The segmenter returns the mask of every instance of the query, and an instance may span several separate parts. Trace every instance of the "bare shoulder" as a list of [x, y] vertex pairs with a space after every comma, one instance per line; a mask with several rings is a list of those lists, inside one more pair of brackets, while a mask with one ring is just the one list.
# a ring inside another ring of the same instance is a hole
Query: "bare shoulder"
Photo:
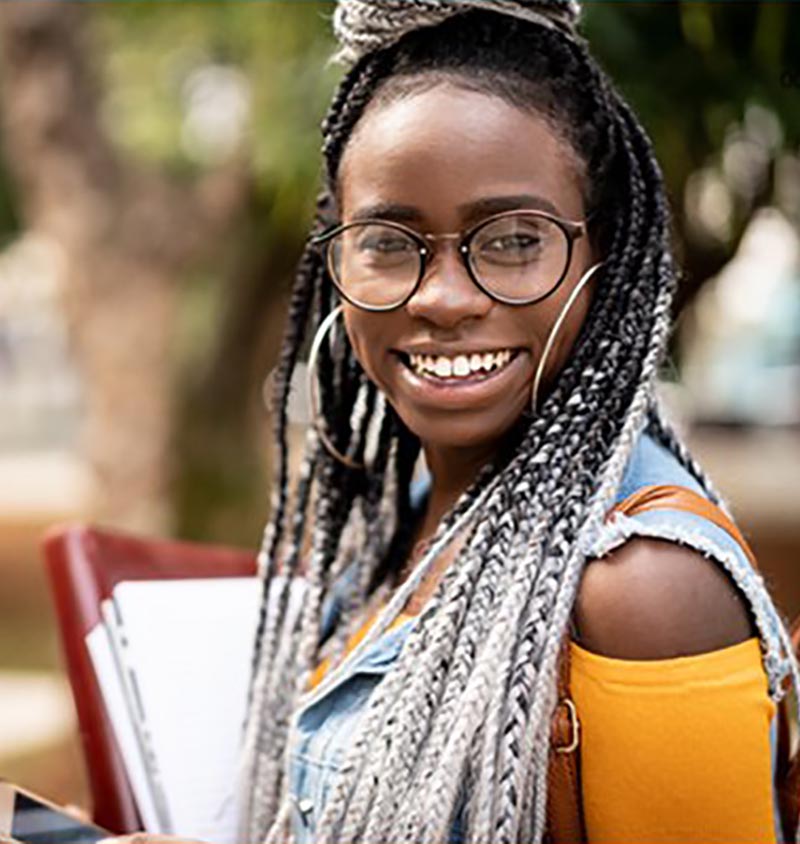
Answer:
[[757, 634], [750, 611], [743, 598], [721, 566], [693, 549], [671, 541], [635, 536], [605, 556], [589, 562], [582, 579], [574, 611], [579, 643], [588, 650], [607, 656], [626, 659], [663, 659], [707, 652], [739, 643]]

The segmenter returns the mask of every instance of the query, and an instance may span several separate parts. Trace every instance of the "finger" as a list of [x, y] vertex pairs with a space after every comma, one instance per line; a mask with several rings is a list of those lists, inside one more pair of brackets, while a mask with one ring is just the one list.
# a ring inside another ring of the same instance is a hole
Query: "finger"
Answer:
[[65, 812], [79, 820], [83, 823], [92, 823], [90, 814], [86, 809], [70, 803], [62, 807]]

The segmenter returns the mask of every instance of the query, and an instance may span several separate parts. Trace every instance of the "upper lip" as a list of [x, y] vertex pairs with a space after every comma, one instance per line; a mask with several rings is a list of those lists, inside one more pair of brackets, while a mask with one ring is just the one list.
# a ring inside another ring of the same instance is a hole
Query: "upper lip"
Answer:
[[420, 355], [454, 357], [459, 355], [484, 354], [490, 352], [508, 349], [512, 350], [518, 347], [502, 342], [493, 343], [487, 342], [479, 345], [475, 344], [470, 344], [443, 346], [427, 343], [415, 344], [399, 347], [395, 351], [410, 355]]

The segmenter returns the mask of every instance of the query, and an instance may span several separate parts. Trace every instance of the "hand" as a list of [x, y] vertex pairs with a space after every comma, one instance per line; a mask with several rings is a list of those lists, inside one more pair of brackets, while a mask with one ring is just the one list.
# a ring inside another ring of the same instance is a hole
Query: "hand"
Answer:
[[63, 811], [81, 822], [85, 824], [92, 824], [93, 822], [90, 813], [81, 807], [70, 803], [61, 807]]
[[116, 837], [104, 838], [96, 844], [208, 844], [208, 842], [201, 842], [194, 839], [189, 839], [173, 836], [149, 834], [145, 832], [137, 832], [132, 834]]

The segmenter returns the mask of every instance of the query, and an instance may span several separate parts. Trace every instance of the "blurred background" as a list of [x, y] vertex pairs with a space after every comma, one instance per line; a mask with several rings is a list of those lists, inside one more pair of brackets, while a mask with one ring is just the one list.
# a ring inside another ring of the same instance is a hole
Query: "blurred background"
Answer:
[[[58, 800], [87, 804], [86, 783], [38, 545], [45, 527], [76, 518], [126, 530], [255, 547], [268, 512], [272, 419], [263, 399], [264, 380], [276, 359], [293, 270], [311, 219], [319, 169], [319, 124], [341, 69], [329, 66], [331, 2], [66, 2], [62, 0], [8, 0], [0, 5], [0, 668], [0, 774]], [[584, 28], [596, 55], [637, 110], [655, 142], [675, 216], [675, 232], [685, 273], [665, 388], [697, 454], [728, 499], [787, 617], [800, 610], [800, 317], [800, 8], [792, 2], [585, 2]], [[298, 441], [307, 418], [300, 382], [293, 414]]]

